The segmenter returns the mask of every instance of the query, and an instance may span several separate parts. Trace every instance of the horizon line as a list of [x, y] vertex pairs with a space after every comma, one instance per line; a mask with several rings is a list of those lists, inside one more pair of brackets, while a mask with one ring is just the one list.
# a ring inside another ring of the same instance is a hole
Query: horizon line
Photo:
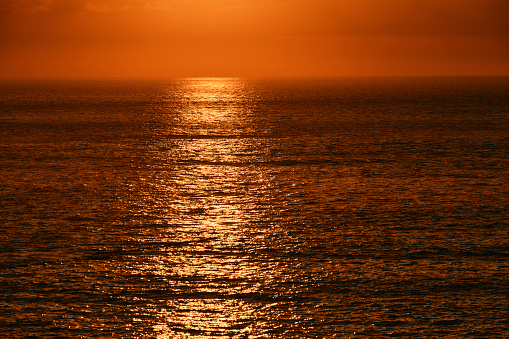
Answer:
[[239, 75], [235, 76], [222, 75], [216, 76], [205, 75], [201, 76], [196, 75], [190, 76], [13, 76], [0, 77], [0, 81], [11, 80], [161, 80], [184, 79], [321, 79], [344, 78], [462, 78], [471, 77], [469, 78], [505, 77], [509, 77], [509, 74], [460, 74], [414, 75], [399, 75], [394, 75], [278, 75], [272, 76], [268, 75], [252, 76]]

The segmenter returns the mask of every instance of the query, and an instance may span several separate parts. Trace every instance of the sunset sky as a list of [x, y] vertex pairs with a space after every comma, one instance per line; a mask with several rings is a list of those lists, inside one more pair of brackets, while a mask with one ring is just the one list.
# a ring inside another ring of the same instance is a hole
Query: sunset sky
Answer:
[[0, 77], [170, 77], [193, 76], [326, 76], [377, 75], [509, 75], [509, 1], [505, 0], [0, 0]]

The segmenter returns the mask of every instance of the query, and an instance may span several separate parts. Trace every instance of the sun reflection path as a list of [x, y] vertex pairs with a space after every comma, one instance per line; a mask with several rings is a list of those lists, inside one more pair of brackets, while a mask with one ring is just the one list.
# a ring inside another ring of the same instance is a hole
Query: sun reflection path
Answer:
[[[177, 212], [172, 217], [172, 224], [177, 225], [172, 233], [171, 243], [167, 248], [167, 256], [162, 264], [150, 265], [151, 272], [159, 272], [169, 283], [173, 292], [167, 304], [169, 309], [162, 315], [167, 322], [157, 328], [173, 337], [180, 332], [208, 335], [230, 335], [249, 330], [255, 311], [253, 301], [259, 293], [260, 278], [268, 269], [253, 259], [252, 252], [264, 244], [264, 233], [249, 228], [249, 223], [253, 218], [252, 211], [257, 209], [257, 203], [241, 185], [245, 178], [246, 169], [228, 166], [196, 165], [184, 170], [179, 179], [168, 185], [177, 190], [173, 207]], [[232, 182], [240, 183], [236, 188]]]
[[168, 124], [166, 132], [161, 127], [161, 137], [153, 154], [155, 170], [148, 172], [150, 185], [145, 184], [148, 191], [143, 197], [151, 200], [150, 213], [171, 227], [160, 228], [160, 233], [145, 238], [147, 246], [158, 246], [142, 260], [135, 261], [131, 269], [133, 275], [151, 277], [153, 284], [144, 294], [147, 299], [161, 306], [136, 311], [140, 313], [156, 313], [153, 329], [162, 338], [244, 337], [254, 330], [257, 310], [265, 304], [260, 299], [260, 289], [275, 267], [269, 262], [263, 262], [254, 254], [265, 245], [268, 228], [252, 227], [270, 206], [270, 175], [260, 169], [259, 164], [265, 161], [265, 149], [258, 138], [244, 136], [256, 125], [250, 119], [251, 98], [246, 93], [246, 84], [237, 79], [193, 79], [184, 81], [173, 94], [169, 106], [177, 116], [178, 124]]
[[254, 129], [252, 118], [252, 109], [256, 103], [257, 97], [251, 87], [252, 83], [239, 78], [194, 78], [181, 80], [176, 86], [169, 89], [164, 100], [168, 108], [176, 119], [175, 123], [168, 124], [169, 132], [177, 135], [200, 136], [221, 135], [227, 137], [235, 136], [241, 134], [250, 134], [261, 132]]

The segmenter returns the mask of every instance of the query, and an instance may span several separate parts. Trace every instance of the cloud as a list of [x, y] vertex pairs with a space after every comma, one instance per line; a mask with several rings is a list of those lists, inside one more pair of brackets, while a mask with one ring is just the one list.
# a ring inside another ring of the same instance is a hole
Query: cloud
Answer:
[[50, 11], [53, 0], [0, 0], [0, 14], [21, 13], [34, 13], [42, 11]]
[[59, 13], [90, 12], [114, 13], [127, 12], [140, 20], [144, 17], [149, 18], [147, 26], [153, 26], [157, 29], [187, 32], [207, 35], [214, 34], [256, 36], [314, 37], [335, 36], [411, 36], [415, 37], [430, 36], [509, 36], [509, 25], [506, 17], [509, 12], [509, 1], [505, 0], [327, 0], [0, 0], [0, 13], [44, 13], [55, 12]]
[[97, 11], [108, 11], [132, 9], [153, 8], [162, 8], [163, 1], [151, 0], [0, 0], [0, 13], [4, 14], [31, 14], [41, 12], [49, 12], [53, 11], [58, 12], [79, 12], [88, 10]]
[[87, 1], [85, 0], [53, 0], [52, 7], [50, 8], [54, 11], [61, 12], [78, 12], [83, 11], [87, 9]]

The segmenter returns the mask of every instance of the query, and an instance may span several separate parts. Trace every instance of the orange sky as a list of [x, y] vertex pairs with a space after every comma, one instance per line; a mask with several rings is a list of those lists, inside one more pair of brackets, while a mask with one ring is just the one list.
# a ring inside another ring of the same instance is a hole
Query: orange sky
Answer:
[[339, 76], [362, 75], [509, 75], [509, 1], [505, 0], [0, 0], [0, 77], [158, 77], [203, 76]]

